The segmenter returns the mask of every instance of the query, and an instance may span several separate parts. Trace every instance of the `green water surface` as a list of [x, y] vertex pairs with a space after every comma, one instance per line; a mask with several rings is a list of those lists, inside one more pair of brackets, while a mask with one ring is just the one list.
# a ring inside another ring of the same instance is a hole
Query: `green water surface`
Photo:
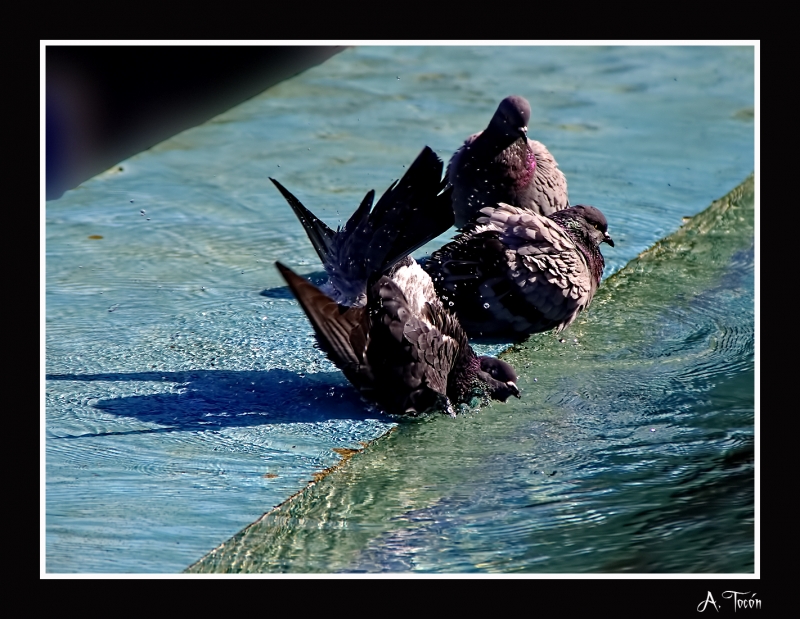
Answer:
[[640, 572], [752, 573], [754, 569], [754, 247], [754, 182], [753, 177], [686, 223], [680, 230], [638, 257], [602, 285], [590, 310], [563, 334], [539, 334], [501, 356], [519, 368], [523, 400], [457, 417], [434, 416], [402, 424], [335, 471], [240, 533], [188, 569], [192, 572]]

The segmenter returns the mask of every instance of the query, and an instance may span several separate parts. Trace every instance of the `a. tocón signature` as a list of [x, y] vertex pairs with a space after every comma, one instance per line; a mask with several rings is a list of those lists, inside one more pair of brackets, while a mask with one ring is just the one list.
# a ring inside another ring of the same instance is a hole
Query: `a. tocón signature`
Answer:
[[[732, 599], [735, 611], [749, 609], [761, 609], [761, 600], [757, 598], [755, 592], [743, 592], [728, 590], [721, 593], [723, 599]], [[709, 590], [704, 601], [699, 604], [697, 608], [697, 612], [704, 612], [710, 603], [718, 613], [720, 609], [712, 593]]]

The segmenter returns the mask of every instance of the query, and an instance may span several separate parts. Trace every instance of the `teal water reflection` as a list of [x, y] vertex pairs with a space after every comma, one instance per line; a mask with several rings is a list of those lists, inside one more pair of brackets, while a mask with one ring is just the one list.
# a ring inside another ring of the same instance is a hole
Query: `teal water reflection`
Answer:
[[[356, 47], [128, 160], [46, 205], [46, 382], [44, 419], [46, 455], [46, 570], [53, 572], [178, 572], [307, 485], [317, 474], [398, 424], [360, 400], [333, 366], [312, 345], [311, 329], [272, 265], [278, 259], [302, 273], [318, 273], [317, 257], [292, 213], [267, 177], [276, 177], [332, 226], [343, 222], [370, 187], [382, 191], [427, 144], [447, 159], [467, 135], [484, 127], [500, 99], [515, 92], [532, 103], [531, 136], [548, 145], [568, 177], [571, 201], [595, 204], [607, 215], [617, 247], [604, 251], [610, 275], [744, 179], [754, 168], [754, 52], [749, 47]], [[389, 492], [399, 518], [439, 521], [437, 509], [461, 523], [447, 533], [470, 536], [470, 509], [498, 499], [485, 487], [471, 488], [460, 470], [473, 459], [487, 468], [480, 478], [530, 502], [527, 490], [503, 484], [513, 476], [505, 452], [534, 468], [535, 495], [561, 492], [552, 456], [566, 439], [553, 430], [563, 424], [577, 434], [630, 432], [620, 419], [605, 411], [567, 415], [535, 395], [549, 366], [577, 393], [593, 393], [597, 372], [574, 373], [569, 355], [562, 364], [542, 363], [537, 349], [521, 365], [526, 383], [525, 409], [496, 406], [458, 420], [443, 434], [436, 419], [401, 426], [340, 469], [345, 478], [363, 460], [389, 475], [394, 458], [378, 456], [386, 449], [415, 449], [424, 472], [428, 460], [448, 463], [437, 475], [464, 483], [464, 493], [442, 494], [424, 474], [408, 499]], [[669, 409], [682, 414], [694, 406], [672, 393], [686, 385], [722, 401], [748, 389], [740, 374], [753, 363], [747, 356], [732, 361], [730, 388], [722, 386], [703, 355], [689, 356], [694, 342], [713, 342], [717, 348], [752, 346], [752, 255], [744, 248], [727, 275], [691, 292], [683, 306], [654, 294], [648, 303], [664, 313], [655, 324], [650, 313], [639, 328], [626, 296], [599, 294], [586, 320], [602, 316], [625, 343], [608, 350], [603, 340], [587, 342], [577, 325], [565, 333], [564, 351], [576, 337], [586, 351], [602, 344], [604, 364], [630, 365], [642, 381], [637, 392], [641, 406], [658, 400], [654, 419]], [[380, 570], [399, 563], [366, 544], [353, 551], [336, 550], [337, 562], [308, 562], [308, 570]], [[701, 309], [712, 317], [719, 302], [743, 291], [744, 300], [710, 322], [686, 335], [686, 317]], [[595, 470], [590, 460], [578, 470], [626, 474], [634, 467], [616, 442], [614, 458]], [[677, 453], [694, 430], [669, 431], [666, 418], [653, 435]], [[438, 563], [419, 554], [410, 569], [466, 569], [463, 556]], [[676, 267], [676, 281], [706, 266], [686, 253]], [[510, 436], [504, 424], [487, 433], [498, 413], [520, 420]], [[632, 494], [627, 509], [657, 508], [655, 499]], [[646, 342], [656, 323], [669, 355]], [[448, 545], [423, 527], [415, 525], [431, 548]], [[652, 359], [686, 359], [680, 374]], [[671, 569], [659, 554], [645, 569]], [[511, 558], [505, 569], [530, 569], [531, 564]], [[531, 346], [556, 346], [547, 337], [531, 340]], [[387, 546], [402, 529], [382, 531]], [[504, 526], [533, 526], [510, 518]], [[419, 254], [446, 241], [445, 234]], [[302, 569], [294, 558], [285, 569]], [[363, 497], [377, 491], [364, 484]]]

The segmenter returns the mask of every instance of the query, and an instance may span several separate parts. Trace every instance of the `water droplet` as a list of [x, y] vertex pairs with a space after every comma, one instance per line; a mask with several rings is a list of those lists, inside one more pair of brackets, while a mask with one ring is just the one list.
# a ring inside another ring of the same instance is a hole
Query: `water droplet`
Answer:
[[448, 305], [451, 306], [452, 306], [455, 304], [451, 301], [449, 301]]
[[490, 306], [489, 303], [484, 303], [483, 305], [484, 309], [489, 309]]
[[146, 213], [146, 212], [143, 208], [141, 211], [140, 209], [140, 213], [143, 217]]
[[134, 200], [130, 200], [130, 203], [134, 203]]

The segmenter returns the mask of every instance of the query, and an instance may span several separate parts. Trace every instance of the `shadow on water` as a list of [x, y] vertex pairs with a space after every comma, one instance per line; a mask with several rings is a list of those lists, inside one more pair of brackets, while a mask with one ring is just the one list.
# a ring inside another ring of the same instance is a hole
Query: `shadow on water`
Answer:
[[[288, 286], [280, 286], [262, 290], [259, 294], [265, 297], [275, 299], [295, 299]], [[327, 280], [327, 273], [324, 271], [315, 271], [302, 276], [318, 287], [322, 286]]]
[[[141, 421], [166, 426], [158, 429], [111, 432], [106, 434], [153, 433], [194, 430], [210, 430], [228, 427], [243, 427], [267, 424], [282, 424], [324, 421], [334, 419], [389, 419], [377, 411], [373, 411], [338, 372], [303, 374], [281, 369], [273, 369], [266, 371], [197, 370], [177, 372], [149, 372], [82, 374], [50, 374], [45, 377], [53, 381], [159, 382], [179, 385], [174, 392], [129, 396], [101, 400], [92, 406], [115, 416], [135, 418]], [[96, 434], [51, 438], [79, 438]], [[320, 398], [325, 400], [325, 406], [318, 406]]]

